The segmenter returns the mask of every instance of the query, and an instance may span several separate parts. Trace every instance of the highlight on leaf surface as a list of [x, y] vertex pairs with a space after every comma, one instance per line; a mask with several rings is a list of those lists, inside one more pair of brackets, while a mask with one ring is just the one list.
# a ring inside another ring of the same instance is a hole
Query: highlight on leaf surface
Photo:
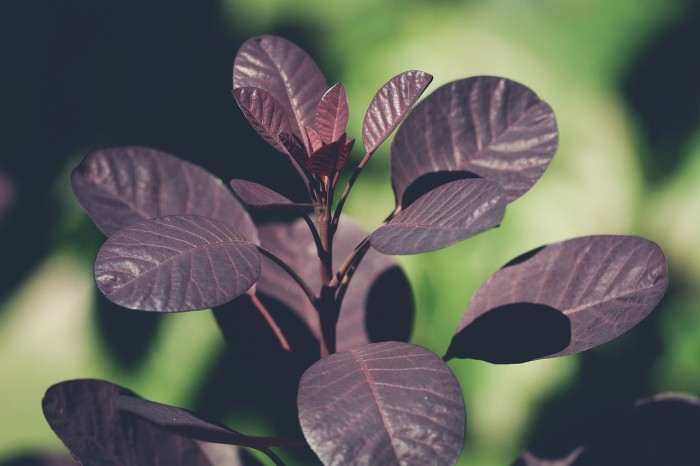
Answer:
[[455, 81], [442, 86], [417, 105], [400, 126], [391, 146], [391, 176], [397, 205], [404, 206], [404, 194], [411, 184], [424, 175], [435, 172], [448, 171], [468, 172], [498, 183], [507, 192], [506, 201], [511, 202], [521, 196], [535, 184], [550, 163], [557, 147], [558, 134], [553, 110], [527, 87], [505, 78], [482, 76]]
[[259, 135], [267, 142], [280, 152], [288, 153], [287, 149], [280, 140], [280, 134], [289, 134], [292, 132], [289, 120], [282, 106], [272, 95], [261, 89], [252, 87], [242, 87], [232, 90], [233, 94], [238, 104], [244, 115]]
[[248, 241], [231, 226], [211, 218], [188, 215], [162, 217], [143, 221], [120, 230], [109, 238], [99, 251], [95, 265], [94, 274], [98, 286], [108, 299], [122, 306], [132, 309], [165, 312], [172, 312], [203, 309], [223, 304], [242, 294], [256, 282], [260, 274], [260, 256], [256, 246]]

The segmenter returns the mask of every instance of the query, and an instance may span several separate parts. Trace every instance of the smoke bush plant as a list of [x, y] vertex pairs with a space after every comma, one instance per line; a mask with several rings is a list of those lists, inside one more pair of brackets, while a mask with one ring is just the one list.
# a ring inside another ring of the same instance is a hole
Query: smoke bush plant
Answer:
[[[280, 350], [289, 359], [303, 439], [252, 437], [203, 419], [186, 410], [141, 399], [129, 390], [101, 380], [73, 380], [50, 387], [42, 404], [48, 422], [81, 464], [140, 464], [197, 465], [244, 464], [237, 445], [262, 450], [276, 464], [284, 464], [272, 447], [310, 447], [325, 465], [454, 465], [465, 438], [465, 410], [461, 389], [445, 361], [469, 357], [496, 363], [514, 363], [573, 354], [609, 341], [633, 327], [657, 305], [668, 285], [667, 267], [661, 249], [649, 240], [628, 236], [586, 236], [544, 246], [516, 258], [491, 275], [472, 298], [442, 358], [423, 347], [407, 343], [413, 312], [409, 283], [389, 255], [424, 253], [454, 244], [500, 224], [507, 206], [535, 185], [555, 154], [558, 137], [553, 110], [525, 86], [501, 77], [473, 77], [446, 84], [415, 105], [433, 78], [423, 71], [406, 71], [386, 82], [371, 101], [361, 131], [365, 154], [341, 192], [338, 183], [356, 141], [347, 135], [348, 103], [342, 83], [330, 87], [312, 59], [302, 49], [280, 37], [264, 36], [246, 41], [237, 53], [233, 71], [233, 96], [254, 130], [293, 164], [309, 195], [297, 203], [261, 185], [236, 178], [230, 182], [231, 190], [202, 168], [154, 149], [131, 147], [97, 150], [87, 155], [71, 176], [74, 192], [87, 213], [108, 238], [96, 257], [94, 273], [98, 287], [110, 301], [127, 308], [156, 312], [177, 312], [214, 308], [223, 332], [231, 336], [229, 319], [242, 309], [254, 309], [265, 318]], [[371, 234], [341, 216], [355, 181], [378, 147], [398, 128], [391, 147], [391, 178], [397, 206]], [[297, 212], [297, 221], [255, 224], [250, 214], [259, 210]], [[304, 325], [300, 335], [269, 311], [270, 302]], [[302, 339], [313, 342], [311, 355], [302, 355]]]

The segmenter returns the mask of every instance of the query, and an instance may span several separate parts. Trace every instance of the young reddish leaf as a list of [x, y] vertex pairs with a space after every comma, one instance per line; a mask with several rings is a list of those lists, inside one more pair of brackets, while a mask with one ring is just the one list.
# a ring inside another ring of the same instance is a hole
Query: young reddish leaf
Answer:
[[603, 236], [583, 237], [549, 245], [521, 256], [490, 276], [480, 288], [470, 303], [459, 324], [453, 343], [481, 316], [499, 307], [516, 303], [529, 303], [545, 305], [561, 311], [571, 322], [571, 341], [565, 348], [548, 357], [569, 355], [600, 345], [624, 333], [646, 317], [662, 298], [668, 285], [667, 265], [661, 249], [655, 244], [642, 238], [627, 236]]
[[[410, 285], [402, 272], [391, 258], [370, 249], [355, 273], [349, 286], [342, 305], [337, 330], [337, 346], [340, 351], [377, 339], [405, 339], [409, 337], [413, 319], [413, 301]], [[276, 223], [260, 227], [262, 245], [290, 265], [308, 283], [315, 287], [320, 281], [317, 251], [306, 222], [299, 220], [292, 224]], [[262, 274], [256, 285], [258, 293], [272, 298], [285, 305], [302, 319], [318, 340], [320, 333], [317, 312], [295, 282], [279, 267], [263, 256], [262, 261]], [[342, 218], [334, 240], [333, 262], [337, 268], [360, 242], [367, 236], [367, 232], [347, 219]], [[393, 299], [385, 299], [390, 294]]]
[[[80, 464], [112, 466], [133, 465], [211, 466], [221, 464], [210, 461], [203, 448], [204, 444], [182, 436], [166, 432], [134, 416], [120, 412], [114, 403], [115, 396], [136, 396], [133, 392], [119, 386], [100, 380], [73, 380], [54, 385], [47, 390], [42, 403], [43, 413], [50, 426], [71, 452]], [[231, 466], [241, 465], [237, 447], [228, 445], [229, 457], [236, 460]]]
[[465, 413], [461, 390], [453, 374], [441, 359], [424, 348], [406, 343], [386, 342], [369, 344], [334, 354], [317, 362], [305, 372], [300, 383], [298, 396], [299, 420], [307, 441], [325, 465], [359, 464], [388, 466], [395, 465], [453, 465], [462, 449], [465, 432]]
[[285, 148], [287, 152], [299, 166], [304, 167], [306, 162], [308, 159], [308, 154], [304, 148], [304, 144], [296, 135], [284, 133], [280, 133], [279, 138], [280, 141]]
[[549, 165], [557, 146], [557, 127], [552, 109], [525, 86], [504, 78], [490, 77], [475, 77], [452, 82], [441, 87], [419, 104], [399, 128], [391, 147], [391, 174], [397, 205], [404, 206], [403, 196], [408, 187], [422, 176], [434, 172], [459, 171], [470, 172], [500, 184], [507, 193], [507, 201], [512, 202], [532, 187]]
[[363, 143], [368, 153], [374, 152], [398, 126], [434, 78], [429, 74], [421, 71], [413, 70], [397, 75], [381, 87], [370, 104], [363, 122]]
[[342, 167], [344, 163], [343, 154], [346, 154], [346, 140], [345, 135], [341, 135], [341, 138], [337, 141], [323, 146], [312, 154], [310, 158], [306, 161], [305, 166], [310, 172], [322, 176], [328, 176], [335, 171]]
[[277, 150], [286, 154], [289, 152], [279, 139], [279, 134], [291, 134], [291, 128], [289, 119], [281, 105], [272, 95], [261, 89], [250, 87], [242, 87], [232, 90], [233, 94], [239, 106], [248, 120], [259, 135]]
[[442, 248], [458, 242], [494, 227], [499, 224], [505, 212], [505, 194], [498, 184], [482, 179], [461, 179], [444, 184], [425, 194], [385, 224], [372, 233], [370, 240], [373, 247], [384, 254], [417, 254]]
[[240, 48], [235, 59], [233, 73], [233, 88], [252, 87], [262, 89], [270, 94], [281, 104], [290, 120], [293, 134], [303, 139], [305, 127], [314, 127], [317, 105], [328, 88], [327, 82], [315, 63], [308, 54], [296, 45], [280, 37], [268, 35], [247, 40]]
[[121, 411], [132, 414], [159, 427], [164, 431], [192, 439], [212, 443], [244, 446], [259, 449], [264, 449], [289, 443], [283, 439], [249, 436], [220, 425], [202, 419], [188, 410], [143, 399], [133, 395], [116, 395], [113, 400], [114, 405]]
[[316, 110], [316, 131], [326, 145], [336, 141], [345, 133], [349, 116], [349, 111], [347, 98], [345, 90], [341, 83], [337, 83], [326, 92], [321, 99]]
[[201, 168], [169, 154], [144, 147], [121, 147], [94, 151], [88, 154], [73, 172], [71, 181], [77, 199], [98, 227], [108, 236], [120, 229], [142, 220], [168, 215], [181, 214], [191, 214], [213, 218], [232, 225], [251, 242], [257, 242], [256, 228], [246, 210], [220, 180]]
[[140, 222], [120, 230], [109, 238], [100, 249], [96, 260], [94, 274], [98, 286], [105, 296], [116, 304], [133, 309], [164, 312], [170, 312], [203, 309], [223, 304], [242, 294], [255, 283], [260, 274], [260, 258], [257, 248], [231, 227], [215, 219], [189, 215], [161, 217]]
[[313, 207], [313, 204], [301, 204], [295, 203], [282, 195], [265, 186], [256, 183], [238, 179], [232, 179], [230, 184], [234, 192], [244, 203], [250, 207], [262, 209], [266, 208], [279, 207], [306, 208]]
[[308, 126], [305, 130], [309, 142], [310, 148], [312, 153], [320, 150], [323, 146], [323, 141], [318, 133], [313, 129]]

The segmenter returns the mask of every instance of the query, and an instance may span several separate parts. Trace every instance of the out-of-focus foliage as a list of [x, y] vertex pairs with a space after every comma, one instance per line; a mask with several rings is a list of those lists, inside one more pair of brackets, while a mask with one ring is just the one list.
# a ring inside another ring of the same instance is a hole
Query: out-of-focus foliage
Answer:
[[[148, 145], [182, 156], [227, 180], [235, 177], [263, 183], [294, 198], [300, 186], [285, 186], [294, 172], [250, 130], [230, 94], [232, 61], [238, 46], [250, 36], [273, 33], [286, 36], [311, 53], [331, 82], [343, 81], [350, 103], [349, 137], [359, 137], [367, 105], [380, 85], [402, 71], [421, 68], [435, 77], [427, 93], [449, 81], [475, 75], [504, 76], [527, 85], [554, 108], [560, 132], [559, 151], [538, 186], [508, 207], [502, 227], [450, 248], [400, 260], [414, 288], [417, 311], [413, 342], [443, 353], [472, 294], [488, 275], [517, 255], [540, 245], [587, 234], [640, 234], [660, 244], [668, 257], [671, 270], [671, 291], [651, 317], [620, 339], [582, 355], [515, 366], [494, 366], [475, 361], [450, 362], [464, 389], [468, 414], [467, 443], [458, 464], [507, 465], [528, 440], [552, 430], [590, 408], [670, 390], [700, 394], [700, 249], [700, 89], [700, 69], [693, 46], [700, 41], [700, 9], [696, 2], [659, 0], [485, 1], [421, 1], [221, 0], [217, 2], [139, 2], [6, 0], [0, 4], [0, 50], [4, 59], [0, 90], [0, 170], [13, 182], [13, 201], [0, 225], [2, 269], [0, 282], [0, 397], [4, 414], [0, 423], [0, 460], [34, 449], [62, 449], [41, 417], [40, 400], [45, 388], [58, 381], [82, 377], [104, 377], [154, 400], [194, 408], [249, 434], [270, 432], [269, 420], [245, 409], [244, 394], [226, 376], [234, 371], [220, 354], [223, 344], [212, 318], [205, 313], [153, 317], [111, 308], [97, 298], [90, 265], [102, 240], [69, 193], [69, 171], [88, 150], [113, 145]], [[355, 187], [345, 211], [371, 230], [393, 209], [387, 143], [375, 155]], [[249, 149], [245, 155], [232, 150], [243, 141]]]

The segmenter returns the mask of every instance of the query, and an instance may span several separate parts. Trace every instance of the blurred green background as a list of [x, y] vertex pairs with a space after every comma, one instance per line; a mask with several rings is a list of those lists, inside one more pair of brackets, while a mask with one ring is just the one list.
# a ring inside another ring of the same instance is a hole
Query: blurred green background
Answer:
[[[332, 83], [343, 80], [351, 107], [350, 135], [358, 138], [366, 107], [379, 86], [401, 71], [418, 68], [436, 76], [428, 92], [446, 82], [471, 75], [501, 75], [528, 85], [555, 109], [560, 132], [560, 148], [546, 175], [525, 197], [510, 205], [502, 227], [451, 248], [419, 256], [398, 258], [414, 286], [417, 314], [412, 341], [442, 354], [472, 293], [488, 275], [510, 259], [539, 245], [589, 233], [639, 234], [659, 243], [669, 258], [672, 288], [653, 315], [616, 341], [577, 356], [510, 366], [495, 366], [476, 361], [450, 362], [464, 390], [468, 415], [467, 440], [459, 465], [508, 465], [529, 440], [552, 431], [593, 408], [662, 391], [681, 391], [700, 395], [700, 97], [700, 2], [673, 0], [439, 0], [427, 1], [229, 0], [209, 1], [1, 0], [0, 11], [0, 365], [0, 462], [28, 452], [64, 450], [44, 421], [39, 404], [44, 390], [53, 383], [77, 377], [104, 378], [127, 387], [147, 398], [203, 411], [251, 433], [269, 432], [270, 424], [242, 408], [212, 408], [205, 387], [221, 379], [223, 343], [210, 312], [158, 316], [113, 309], [99, 299], [91, 276], [92, 261], [103, 239], [78, 206], [69, 187], [69, 173], [87, 151], [104, 146], [148, 145], [202, 165], [226, 181], [234, 177], [262, 182], [293, 196], [300, 186], [289, 186], [285, 161], [253, 133], [230, 95], [232, 62], [239, 45], [250, 36], [278, 33], [310, 52]], [[371, 229], [393, 208], [386, 143], [373, 159], [348, 201], [346, 212]]]

